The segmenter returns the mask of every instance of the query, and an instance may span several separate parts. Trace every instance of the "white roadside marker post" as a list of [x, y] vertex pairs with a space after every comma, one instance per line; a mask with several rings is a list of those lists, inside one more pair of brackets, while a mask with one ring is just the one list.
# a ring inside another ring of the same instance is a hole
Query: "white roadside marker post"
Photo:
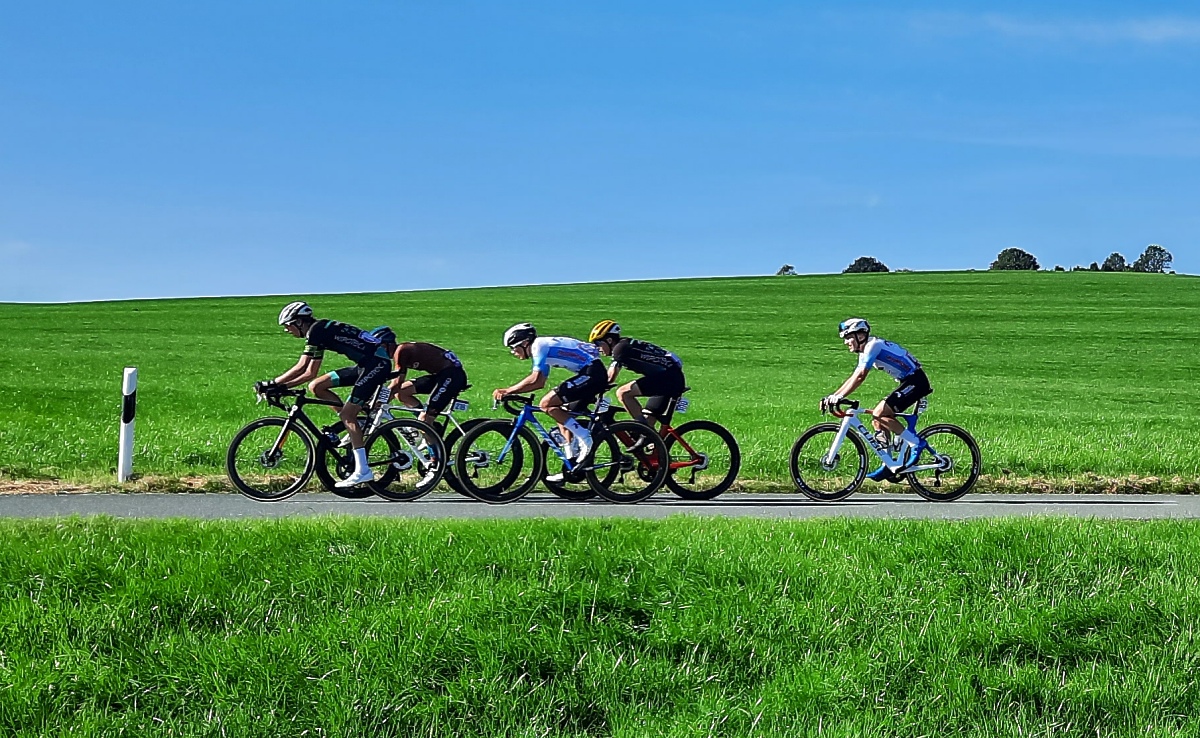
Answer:
[[123, 378], [123, 402], [119, 438], [118, 483], [124, 483], [131, 478], [134, 444], [134, 423], [136, 404], [137, 372], [136, 367], [125, 367]]

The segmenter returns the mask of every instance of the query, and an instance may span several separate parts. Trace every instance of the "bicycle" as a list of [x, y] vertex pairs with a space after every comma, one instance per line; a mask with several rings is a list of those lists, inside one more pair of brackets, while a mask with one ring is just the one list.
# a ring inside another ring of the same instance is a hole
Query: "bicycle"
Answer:
[[[443, 443], [445, 457], [448, 461], [453, 458], [453, 449], [465, 433], [476, 425], [488, 419], [484, 418], [472, 418], [461, 422], [454, 416], [454, 412], [463, 412], [469, 409], [469, 404], [466, 400], [456, 399], [442, 411], [431, 425], [438, 431]], [[393, 415], [399, 413], [411, 414], [415, 419], [423, 412], [424, 408], [411, 408], [406, 406], [385, 404], [380, 408], [382, 421], [380, 425], [394, 419]], [[454, 474], [450, 464], [446, 464], [442, 478], [455, 491], [466, 496], [470, 496]], [[369, 438], [366, 444], [368, 448], [368, 459], [372, 458], [371, 439]], [[464, 389], [470, 389], [469, 384]]]
[[536, 417], [538, 410], [532, 396], [509, 395], [502, 401], [506, 411], [515, 416], [512, 420], [489, 420], [474, 426], [460, 441], [454, 462], [458, 478], [471, 496], [491, 504], [502, 504], [515, 501], [526, 495], [545, 476], [546, 460], [542, 446], [543, 441], [563, 466], [563, 482], [577, 484], [584, 479], [596, 494], [614, 503], [636, 503], [654, 494], [663, 483], [667, 473], [667, 455], [663, 440], [650, 427], [631, 421], [603, 422], [596, 413], [571, 413], [577, 419], [590, 421], [593, 446], [587, 457], [578, 463], [570, 459], [563, 444]]
[[232, 439], [226, 456], [226, 471], [233, 485], [244, 495], [258, 501], [278, 501], [288, 498], [304, 487], [315, 472], [322, 485], [331, 492], [345, 498], [362, 499], [377, 493], [365, 485], [345, 489], [336, 488], [336, 483], [350, 475], [354, 468], [353, 450], [342, 444], [333, 425], [321, 429], [308, 416], [304, 409], [308, 405], [320, 405], [338, 409], [340, 404], [318, 398], [309, 398], [304, 390], [279, 389], [258, 395], [258, 399], [283, 411], [286, 417], [267, 416], [248, 423]]
[[[840, 423], [824, 423], [809, 428], [797, 440], [790, 454], [790, 470], [793, 481], [801, 492], [812, 499], [820, 501], [838, 501], [846, 498], [858, 489], [865, 478], [868, 446], [888, 468], [896, 468], [901, 453], [912, 457], [910, 463], [895, 470], [896, 476], [904, 479], [917, 494], [930, 501], [952, 501], [968, 493], [980, 476], [981, 458], [978, 444], [966, 430], [951, 424], [931, 424], [916, 434], [921, 441], [915, 449], [898, 437], [890, 447], [875, 437], [859, 418], [874, 415], [870, 410], [860, 410], [858, 401], [842, 400], [830, 414], [841, 419]], [[924, 397], [912, 413], [895, 416], [905, 422], [909, 431], [916, 432], [917, 420], [928, 406]], [[843, 453], [844, 443], [849, 440], [852, 453]]]

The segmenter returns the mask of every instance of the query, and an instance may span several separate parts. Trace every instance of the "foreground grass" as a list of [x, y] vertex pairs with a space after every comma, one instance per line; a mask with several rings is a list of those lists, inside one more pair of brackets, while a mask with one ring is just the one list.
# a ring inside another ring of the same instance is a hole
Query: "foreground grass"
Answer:
[[[434, 341], [457, 351], [469, 372], [474, 413], [487, 415], [491, 388], [512, 384], [528, 372], [528, 364], [512, 359], [499, 343], [506, 326], [530, 319], [546, 334], [584, 335], [601, 316], [617, 318], [630, 334], [661, 343], [684, 357], [696, 417], [709, 417], [729, 426], [742, 443], [744, 479], [785, 484], [788, 449], [802, 430], [819, 420], [817, 401], [847, 377], [855, 362], [834, 334], [838, 321], [850, 315], [867, 315], [880, 334], [910, 347], [928, 368], [935, 389], [928, 422], [955, 422], [971, 430], [981, 444], [986, 472], [996, 476], [1059, 478], [1150, 476], [1200, 480], [1200, 458], [1189, 434], [1179, 432], [1178, 418], [1200, 416], [1200, 402], [1184, 359], [1187, 347], [1200, 342], [1200, 323], [1163, 317], [1195, 314], [1200, 305], [1197, 279], [1180, 275], [1068, 273], [921, 273], [699, 280], [313, 297], [318, 313], [368, 327], [388, 322], [405, 338]], [[253, 405], [250, 384], [293, 365], [302, 345], [274, 325], [283, 297], [123, 302], [77, 305], [0, 305], [5, 330], [0, 366], [10, 391], [0, 407], [0, 477], [110, 478], [115, 465], [121, 367], [135, 364], [140, 370], [136, 471], [149, 475], [221, 474], [227, 443], [241, 425], [266, 411]], [[876, 371], [859, 394], [874, 403], [895, 385]]]
[[666, 521], [409, 522], [348, 519], [238, 523], [80, 521], [0, 522], [0, 649], [0, 733], [7, 735], [487, 735], [989, 735], [1180, 735], [1200, 732], [1199, 530], [1196, 523], [1039, 520], [957, 523], [870, 521], [781, 522], [677, 518]]

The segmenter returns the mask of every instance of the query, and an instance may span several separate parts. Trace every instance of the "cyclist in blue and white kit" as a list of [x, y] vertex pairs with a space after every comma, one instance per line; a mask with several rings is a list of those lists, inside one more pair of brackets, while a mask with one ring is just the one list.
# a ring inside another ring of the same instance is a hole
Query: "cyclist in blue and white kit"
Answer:
[[[871, 336], [869, 322], [860, 318], [850, 318], [839, 324], [839, 335], [851, 352], [859, 354], [858, 366], [836, 392], [822, 399], [820, 404], [822, 412], [836, 408], [837, 404], [861, 385], [872, 368], [883, 370], [898, 382], [899, 386], [875, 407], [872, 424], [877, 432], [877, 438], [886, 445], [890, 442], [889, 433], [898, 435], [909, 444], [908, 456], [912, 454], [919, 444], [919, 439], [895, 416], [932, 392], [928, 378], [918, 361], [905, 349], [899, 345], [875, 336]], [[875, 481], [897, 481], [892, 470], [883, 465], [866, 476]], [[906, 466], [913, 460], [904, 458], [898, 468]]]
[[592, 447], [591, 434], [570, 416], [565, 405], [587, 405], [601, 395], [607, 387], [607, 374], [596, 347], [592, 344], [567, 337], [538, 337], [535, 327], [528, 322], [511, 326], [504, 334], [504, 345], [519, 359], [532, 361], [532, 372], [524, 379], [512, 386], [494, 390], [493, 398], [500, 401], [507, 395], [537, 390], [545, 386], [551, 367], [560, 367], [575, 372], [574, 376], [560, 384], [540, 400], [539, 407], [556, 421], [568, 442], [568, 452], [576, 462], [586, 458]]

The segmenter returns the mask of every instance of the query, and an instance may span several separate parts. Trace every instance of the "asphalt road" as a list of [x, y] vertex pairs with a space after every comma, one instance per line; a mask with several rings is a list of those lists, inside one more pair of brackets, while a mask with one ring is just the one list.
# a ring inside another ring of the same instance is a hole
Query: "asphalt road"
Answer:
[[708, 502], [687, 502], [665, 492], [637, 505], [615, 505], [601, 501], [569, 502], [545, 493], [533, 494], [513, 504], [491, 506], [451, 493], [438, 493], [414, 502], [396, 503], [375, 499], [347, 500], [328, 494], [301, 494], [278, 503], [259, 503], [236, 494], [186, 493], [162, 494], [139, 493], [121, 494], [63, 494], [0, 495], [0, 517], [17, 518], [105, 515], [123, 518], [243, 519], [325, 515], [349, 515], [421, 518], [566, 518], [626, 517], [652, 519], [681, 514], [773, 518], [857, 517], [866, 518], [955, 519], [1047, 515], [1123, 519], [1200, 518], [1200, 495], [970, 495], [951, 503], [930, 503], [912, 494], [859, 494], [839, 503], [817, 503], [796, 494], [727, 494]]

